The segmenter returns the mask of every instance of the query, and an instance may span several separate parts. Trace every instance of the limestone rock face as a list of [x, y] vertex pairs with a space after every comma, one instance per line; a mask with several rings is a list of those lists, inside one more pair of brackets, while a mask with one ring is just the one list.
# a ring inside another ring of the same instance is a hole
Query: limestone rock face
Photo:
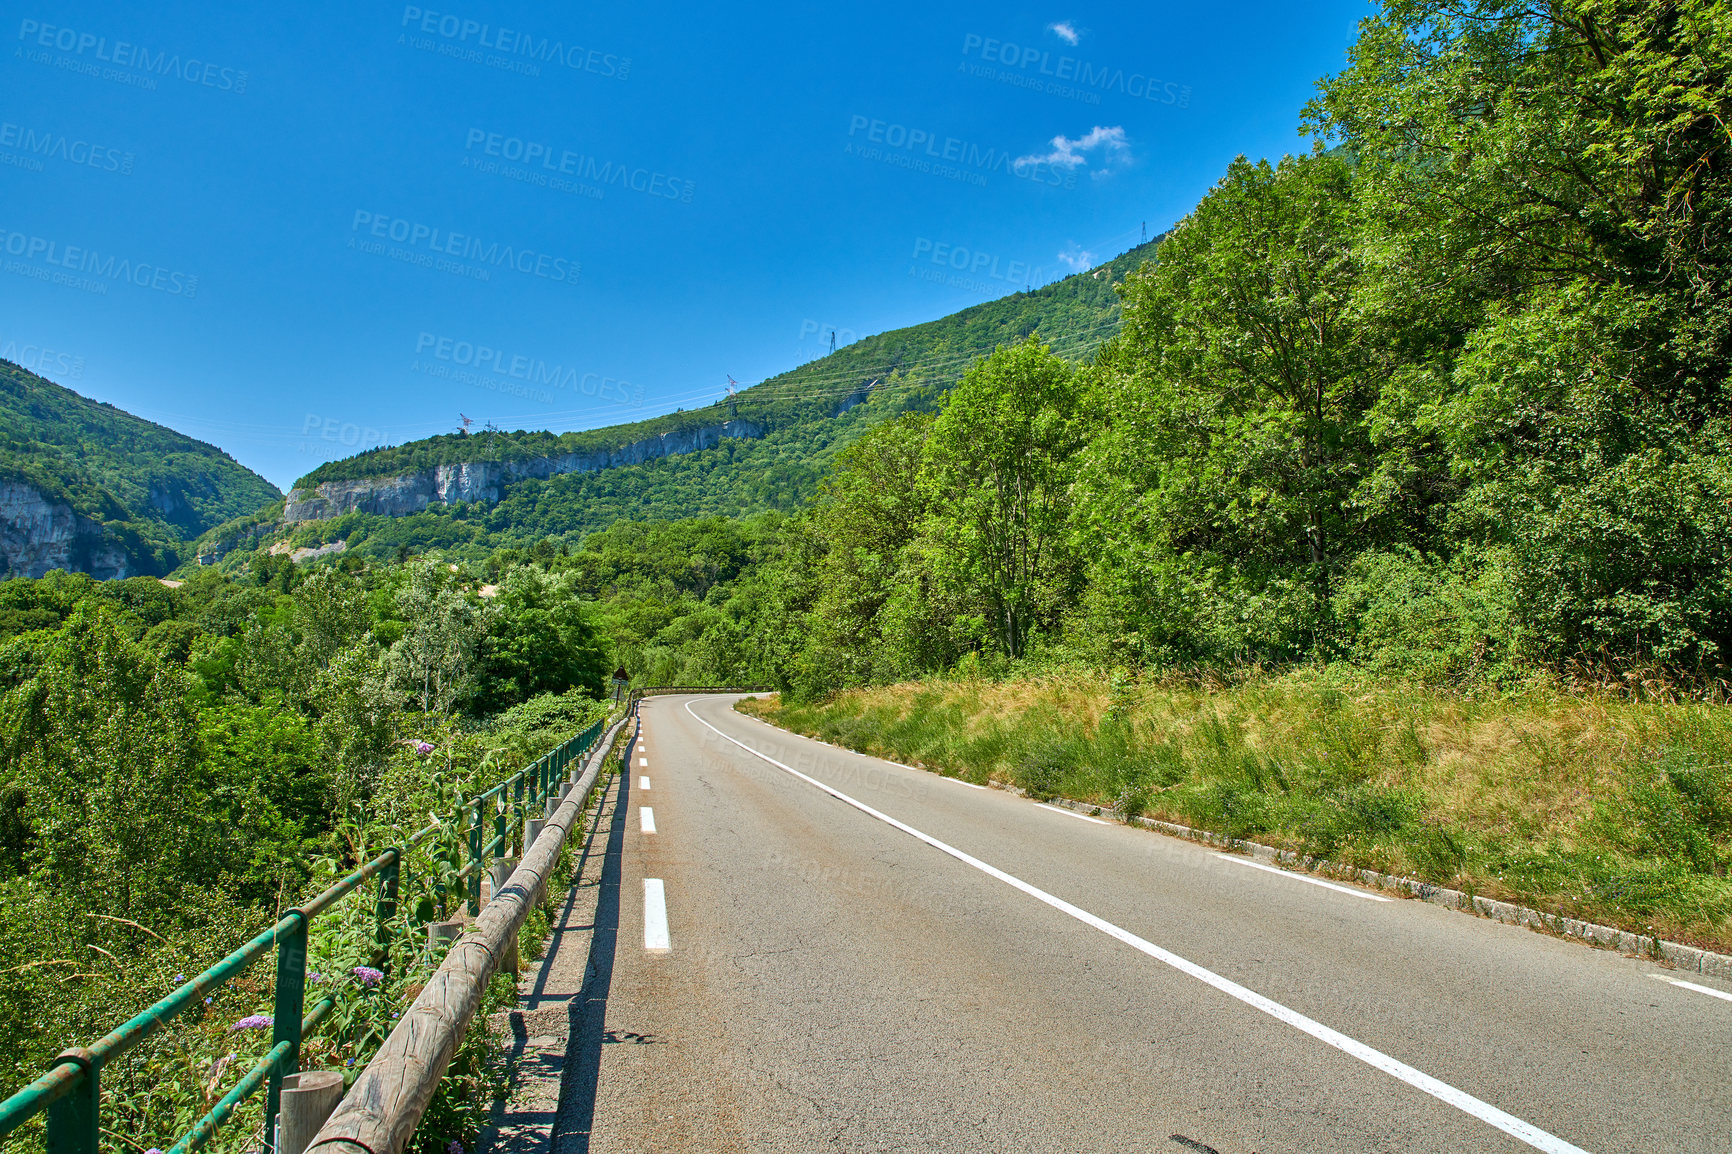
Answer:
[[120, 545], [107, 537], [102, 525], [75, 512], [68, 504], [50, 499], [35, 487], [19, 481], [0, 480], [0, 575], [39, 577], [53, 569], [82, 572], [103, 580], [133, 575], [126, 552]]
[[396, 477], [327, 482], [310, 489], [295, 489], [289, 493], [284, 510], [285, 522], [330, 519], [353, 511], [396, 517], [418, 512], [436, 503], [498, 502], [508, 484], [530, 478], [543, 479], [561, 474], [599, 471], [714, 447], [725, 437], [754, 438], [765, 435], [762, 425], [742, 418], [719, 424], [665, 434], [620, 447], [584, 453], [569, 453], [520, 461], [455, 463]]

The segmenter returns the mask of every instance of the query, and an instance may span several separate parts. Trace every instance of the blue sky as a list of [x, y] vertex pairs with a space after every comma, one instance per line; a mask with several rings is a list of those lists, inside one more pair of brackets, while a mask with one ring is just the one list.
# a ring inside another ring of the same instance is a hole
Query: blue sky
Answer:
[[648, 3], [594, 7], [456, 0], [423, 4], [136, 5], [26, 1], [0, 14], [0, 353], [81, 392], [215, 443], [283, 488], [323, 460], [455, 428], [460, 414], [507, 428], [585, 429], [709, 403], [732, 378], [750, 385], [863, 335], [927, 320], [1107, 258], [1180, 219], [1240, 152], [1257, 158], [1302, 149], [1297, 114], [1319, 76], [1339, 69], [1366, 5], [883, 5], [787, 7]]

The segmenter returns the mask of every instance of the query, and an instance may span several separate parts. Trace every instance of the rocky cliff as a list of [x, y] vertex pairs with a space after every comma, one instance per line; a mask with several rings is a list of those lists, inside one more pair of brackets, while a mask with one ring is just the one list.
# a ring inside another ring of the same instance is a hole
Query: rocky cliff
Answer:
[[102, 580], [132, 576], [127, 552], [121, 545], [110, 539], [101, 524], [74, 511], [69, 504], [51, 499], [33, 485], [13, 480], [0, 480], [0, 576], [39, 577], [53, 569], [83, 572]]
[[517, 461], [479, 461], [444, 465], [401, 476], [325, 482], [311, 489], [295, 489], [289, 493], [283, 514], [285, 522], [323, 520], [354, 511], [396, 517], [418, 512], [436, 503], [497, 502], [507, 484], [526, 479], [543, 479], [561, 474], [597, 471], [715, 447], [725, 438], [757, 438], [766, 433], [762, 425], [742, 418], [718, 424], [663, 434], [623, 446], [586, 453], [569, 453]]

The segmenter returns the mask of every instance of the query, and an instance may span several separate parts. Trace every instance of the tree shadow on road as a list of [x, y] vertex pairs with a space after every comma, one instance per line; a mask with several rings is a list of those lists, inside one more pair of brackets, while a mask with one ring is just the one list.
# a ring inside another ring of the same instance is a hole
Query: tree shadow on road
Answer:
[[582, 990], [570, 1002], [568, 1043], [558, 1111], [549, 1147], [558, 1154], [586, 1154], [590, 1147], [603, 1045], [609, 1042], [606, 1015], [616, 953], [619, 922], [622, 855], [631, 778], [629, 772], [617, 775], [618, 790], [607, 818], [608, 833], [590, 944], [590, 951]]

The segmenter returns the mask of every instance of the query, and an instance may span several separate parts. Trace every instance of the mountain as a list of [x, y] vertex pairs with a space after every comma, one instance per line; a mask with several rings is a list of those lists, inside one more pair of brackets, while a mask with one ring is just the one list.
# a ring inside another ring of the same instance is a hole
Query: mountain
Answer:
[[[553, 537], [579, 538], [621, 519], [678, 518], [793, 508], [814, 493], [833, 455], [871, 425], [909, 409], [933, 407], [975, 359], [1036, 331], [1063, 356], [1081, 359], [1118, 331], [1117, 284], [1153, 254], [1158, 237], [1097, 268], [922, 324], [871, 336], [701, 409], [583, 432], [494, 432], [443, 435], [324, 464], [297, 482], [288, 495], [282, 525], [303, 548], [339, 541], [379, 554], [400, 548], [481, 551]], [[200, 551], [213, 555], [248, 545], [268, 527], [250, 518], [212, 533]]]
[[58, 567], [103, 578], [169, 573], [187, 558], [186, 544], [211, 528], [279, 498], [276, 487], [217, 448], [80, 395], [6, 360], [0, 360], [0, 576], [37, 575]]

